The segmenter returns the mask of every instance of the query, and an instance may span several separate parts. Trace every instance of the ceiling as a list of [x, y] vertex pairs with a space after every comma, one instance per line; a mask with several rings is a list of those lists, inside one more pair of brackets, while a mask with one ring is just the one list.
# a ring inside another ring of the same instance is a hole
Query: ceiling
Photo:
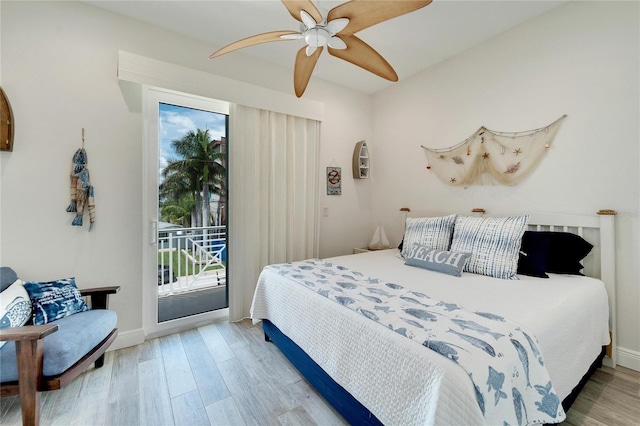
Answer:
[[[379, 24], [361, 31], [357, 35], [381, 54], [393, 66], [401, 80], [406, 78], [550, 10], [568, 1], [512, 0], [487, 1], [483, 0], [435, 0], [429, 5], [416, 11]], [[227, 44], [252, 35], [279, 30], [300, 30], [298, 21], [294, 20], [279, 0], [243, 0], [183, 1], [150, 0], [132, 1], [85, 0], [86, 3], [211, 43], [211, 53]], [[393, 84], [362, 69], [323, 52], [313, 77], [349, 87], [365, 93], [372, 94]], [[301, 40], [261, 44], [230, 53], [227, 55], [245, 55], [280, 65], [293, 71], [295, 54], [305, 43]], [[343, 1], [316, 0], [314, 4], [323, 9], [330, 9]]]

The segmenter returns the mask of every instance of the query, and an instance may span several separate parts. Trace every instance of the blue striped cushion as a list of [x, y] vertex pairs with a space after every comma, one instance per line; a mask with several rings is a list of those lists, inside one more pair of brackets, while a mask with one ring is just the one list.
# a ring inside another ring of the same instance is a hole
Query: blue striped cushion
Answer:
[[503, 279], [517, 279], [517, 267], [522, 238], [529, 220], [528, 215], [509, 217], [476, 217], [460, 216], [456, 219], [452, 243], [450, 251], [471, 253], [471, 257], [465, 265], [464, 271], [480, 274]]
[[407, 259], [414, 244], [420, 244], [427, 247], [442, 250], [448, 250], [451, 242], [456, 215], [454, 214], [448, 216], [440, 217], [407, 218], [404, 238], [403, 242], [402, 257]]

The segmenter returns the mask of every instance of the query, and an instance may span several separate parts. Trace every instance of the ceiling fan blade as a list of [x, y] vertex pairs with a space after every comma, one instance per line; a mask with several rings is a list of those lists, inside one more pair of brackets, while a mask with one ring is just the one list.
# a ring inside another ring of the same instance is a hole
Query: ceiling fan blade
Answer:
[[300, 11], [305, 11], [314, 19], [317, 24], [323, 21], [322, 15], [311, 0], [281, 0], [290, 13], [293, 18], [303, 23]]
[[347, 18], [350, 20], [346, 28], [338, 34], [348, 36], [371, 26], [416, 10], [426, 6], [433, 0], [361, 0], [363, 1], [353, 0], [337, 6], [330, 10], [327, 16], [327, 21], [331, 21], [339, 18]]
[[294, 73], [294, 90], [297, 97], [301, 97], [304, 92], [305, 91], [318, 59], [324, 47], [319, 46], [311, 56], [307, 56], [306, 47], [301, 48], [297, 53], [296, 57]]
[[290, 40], [300, 38], [298, 37], [292, 38], [286, 37], [284, 38], [280, 36], [287, 36], [300, 33], [288, 30], [286, 31], [277, 31], [260, 34], [248, 37], [230, 44], [220, 49], [209, 56], [209, 60], [215, 58], [227, 53], [240, 49], [251, 46], [268, 42], [277, 41]]
[[345, 37], [338, 35], [336, 36], [346, 43], [346, 49], [334, 49], [330, 47], [328, 50], [331, 55], [339, 58], [351, 63], [390, 81], [398, 81], [397, 74], [389, 63], [375, 50], [362, 40], [355, 36]]

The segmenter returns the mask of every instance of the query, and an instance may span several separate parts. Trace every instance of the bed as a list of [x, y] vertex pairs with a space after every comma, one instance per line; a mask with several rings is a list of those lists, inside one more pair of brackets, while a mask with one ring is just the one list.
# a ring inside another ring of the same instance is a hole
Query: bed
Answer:
[[[580, 264], [582, 275], [548, 272], [549, 278], [517, 274], [517, 279], [504, 279], [466, 271], [468, 260], [460, 277], [407, 264], [406, 245], [420, 246], [405, 232], [405, 250], [391, 249], [320, 260], [316, 259], [265, 267], [259, 278], [251, 311], [254, 322], [263, 321], [264, 332], [328, 401], [350, 424], [524, 424], [557, 423], [565, 419], [565, 412], [591, 371], [600, 364], [605, 348], [609, 344], [607, 364], [615, 363], [615, 280], [614, 212], [603, 211], [597, 217], [539, 214], [526, 215], [526, 234], [573, 234], [594, 245]], [[461, 233], [467, 219], [472, 223], [502, 219], [452, 215]], [[401, 303], [397, 308], [381, 304], [374, 286], [379, 284], [388, 298]], [[452, 229], [446, 249], [464, 248]], [[535, 402], [523, 403], [524, 392], [540, 395]], [[485, 368], [482, 356], [504, 367]], [[436, 331], [435, 322], [444, 323], [444, 330]], [[524, 249], [523, 236], [520, 232], [518, 247]], [[539, 382], [534, 382], [534, 374], [541, 374]], [[331, 278], [332, 270], [339, 279]]]

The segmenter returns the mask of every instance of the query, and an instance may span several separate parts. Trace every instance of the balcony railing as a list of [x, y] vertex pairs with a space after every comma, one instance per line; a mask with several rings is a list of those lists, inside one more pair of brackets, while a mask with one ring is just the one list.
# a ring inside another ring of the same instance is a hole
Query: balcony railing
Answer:
[[159, 231], [158, 240], [158, 295], [163, 296], [210, 287], [226, 285], [226, 226], [203, 227], [164, 229]]

